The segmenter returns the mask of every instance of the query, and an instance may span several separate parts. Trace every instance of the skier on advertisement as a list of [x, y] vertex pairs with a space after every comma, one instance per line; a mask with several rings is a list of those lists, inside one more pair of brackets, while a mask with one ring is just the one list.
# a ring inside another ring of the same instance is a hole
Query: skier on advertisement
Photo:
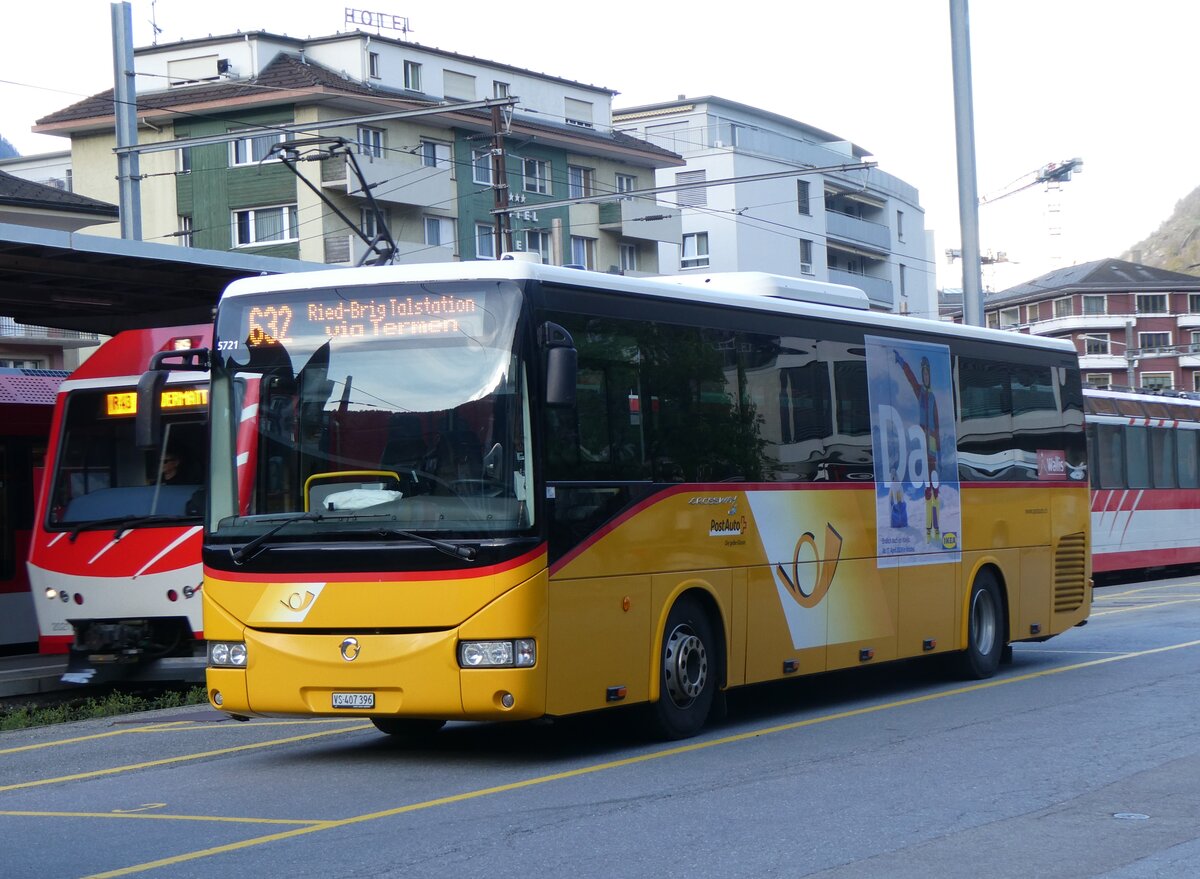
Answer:
[[899, 352], [895, 351], [895, 360], [901, 367], [917, 399], [921, 427], [925, 437], [927, 464], [925, 477], [926, 535], [927, 544], [940, 541], [938, 511], [940, 506], [938, 464], [939, 440], [939, 421], [936, 397], [931, 386], [931, 369], [928, 357], [922, 357], [920, 363], [921, 379], [917, 379], [910, 367]]

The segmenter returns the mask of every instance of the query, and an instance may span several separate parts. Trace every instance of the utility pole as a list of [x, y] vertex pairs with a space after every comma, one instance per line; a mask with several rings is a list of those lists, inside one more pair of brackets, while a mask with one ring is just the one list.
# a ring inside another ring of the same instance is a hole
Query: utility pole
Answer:
[[962, 281], [965, 325], [984, 326], [978, 220], [978, 204], [973, 126], [973, 109], [967, 0], [949, 0], [951, 32], [951, 46], [955, 110], [960, 222], [962, 242]]
[[513, 250], [511, 223], [508, 211], [509, 203], [509, 193], [504, 146], [504, 111], [512, 112], [512, 106], [495, 106], [491, 107], [492, 130], [491, 155], [495, 216], [496, 257]]
[[[114, 66], [114, 106], [117, 148], [137, 145], [137, 115], [131, 7], [129, 2], [111, 3], [111, 18]], [[122, 239], [141, 240], [140, 167], [137, 151], [118, 152], [119, 214]]]

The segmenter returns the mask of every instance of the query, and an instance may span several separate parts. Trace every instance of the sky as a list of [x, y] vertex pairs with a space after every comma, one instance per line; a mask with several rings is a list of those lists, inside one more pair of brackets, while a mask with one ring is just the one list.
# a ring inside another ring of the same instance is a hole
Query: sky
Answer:
[[[328, 35], [343, 30], [346, 7], [408, 17], [412, 42], [616, 90], [615, 108], [711, 94], [802, 121], [867, 149], [883, 170], [917, 187], [933, 241], [938, 287], [962, 287], [961, 260], [948, 261], [946, 250], [961, 248], [948, 0], [791, 0], [745, 0], [735, 5], [697, 5], [682, 13], [676, 4], [607, 0], [574, 4], [505, 4], [468, 0], [416, 4], [399, 0], [286, 3], [276, 0], [132, 0], [135, 47], [152, 44], [154, 19], [159, 43], [256, 29], [299, 37]], [[1200, 31], [1200, 5], [1170, 0], [975, 0], [968, 4], [977, 192], [988, 201], [979, 210], [981, 252], [1008, 260], [983, 266], [984, 289], [1002, 290], [1058, 268], [1121, 254], [1155, 231], [1200, 181], [1200, 166], [1187, 160], [1200, 132], [1200, 116], [1193, 109], [1195, 40]], [[67, 149], [67, 139], [30, 133], [36, 119], [113, 85], [110, 0], [58, 0], [47, 8], [30, 2], [4, 3], [0, 16], [0, 132], [24, 155]], [[995, 201], [1010, 185], [1031, 180], [1036, 169], [1071, 158], [1083, 159], [1083, 170], [1055, 191], [1038, 185]], [[1163, 153], [1182, 156], [1183, 165], [1162, 161]]]

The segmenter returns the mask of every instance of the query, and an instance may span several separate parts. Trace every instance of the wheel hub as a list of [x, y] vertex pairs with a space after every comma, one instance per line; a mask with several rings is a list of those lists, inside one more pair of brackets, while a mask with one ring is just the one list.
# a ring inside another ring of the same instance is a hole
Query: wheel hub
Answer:
[[667, 641], [664, 658], [664, 677], [668, 694], [673, 703], [679, 707], [687, 707], [700, 695], [706, 684], [708, 667], [706, 649], [701, 639], [687, 625], [680, 625], [672, 631]]

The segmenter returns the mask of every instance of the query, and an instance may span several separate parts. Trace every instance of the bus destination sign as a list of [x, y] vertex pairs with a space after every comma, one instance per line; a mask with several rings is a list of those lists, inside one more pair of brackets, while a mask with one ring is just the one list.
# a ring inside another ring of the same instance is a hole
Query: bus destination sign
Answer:
[[[183, 388], [169, 388], [162, 391], [160, 402], [162, 410], [173, 410], [205, 407], [208, 403], [208, 388], [185, 387]], [[133, 391], [108, 393], [105, 397], [105, 414], [109, 416], [134, 416], [137, 411], [137, 393]]]
[[443, 294], [366, 299], [342, 298], [332, 301], [309, 298], [299, 298], [276, 304], [251, 306], [247, 312], [246, 341], [250, 348], [292, 343], [296, 338], [312, 339], [352, 340], [459, 337], [463, 335], [478, 337], [483, 332], [485, 311], [481, 296]]

